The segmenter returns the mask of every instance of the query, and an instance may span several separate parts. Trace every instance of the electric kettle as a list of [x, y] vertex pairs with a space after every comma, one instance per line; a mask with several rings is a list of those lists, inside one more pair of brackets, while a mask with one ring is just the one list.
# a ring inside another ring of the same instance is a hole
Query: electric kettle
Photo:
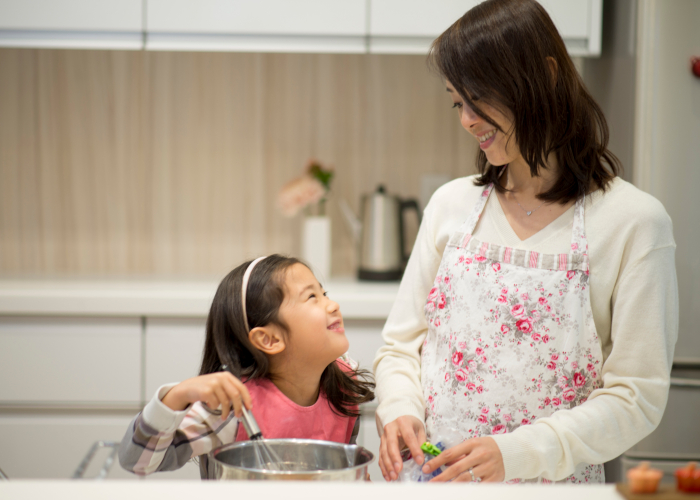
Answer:
[[421, 216], [417, 201], [413, 199], [403, 199], [386, 193], [385, 186], [379, 185], [375, 191], [362, 196], [359, 221], [345, 201], [341, 200], [340, 206], [353, 232], [354, 239], [359, 248], [359, 263], [358, 276], [359, 280], [380, 281], [389, 281], [401, 279], [409, 255], [405, 250], [404, 212], [412, 208], [416, 213], [419, 223]]

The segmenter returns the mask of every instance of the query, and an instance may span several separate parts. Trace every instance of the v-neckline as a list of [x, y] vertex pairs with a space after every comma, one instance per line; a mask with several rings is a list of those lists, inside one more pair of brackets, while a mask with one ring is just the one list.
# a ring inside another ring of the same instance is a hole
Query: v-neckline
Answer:
[[[496, 221], [495, 226], [503, 238], [508, 244], [508, 246], [519, 247], [523, 246], [530, 248], [537, 246], [549, 239], [562, 230], [573, 226], [574, 212], [576, 204], [572, 204], [567, 210], [547, 225], [526, 239], [521, 239], [514, 230], [507, 218], [497, 194], [494, 190], [488, 200], [486, 208], [491, 204], [493, 209], [492, 214]], [[502, 234], [500, 228], [504, 228], [507, 234]]]

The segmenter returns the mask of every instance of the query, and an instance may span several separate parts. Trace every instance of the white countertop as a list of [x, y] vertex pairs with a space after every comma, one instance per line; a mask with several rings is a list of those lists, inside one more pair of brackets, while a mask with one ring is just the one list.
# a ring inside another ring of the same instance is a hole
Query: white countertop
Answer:
[[173, 500], [223, 499], [292, 500], [328, 499], [339, 500], [356, 500], [362, 498], [396, 498], [402, 500], [424, 500], [428, 498], [477, 498], [481, 500], [560, 500], [619, 500], [624, 498], [616, 492], [614, 485], [491, 485], [445, 484], [437, 486], [420, 484], [355, 483], [347, 482], [342, 484], [327, 482], [295, 482], [207, 481], [74, 481], [69, 480], [53, 481], [33, 481], [12, 480], [0, 483], [0, 497], [4, 500], [48, 499], [55, 500], [92, 500], [98, 498], [102, 500], [152, 500], [156, 499]]
[[[72, 315], [91, 316], [206, 317], [219, 282], [215, 280], [156, 280], [25, 280], [0, 280], [0, 315]], [[345, 318], [372, 319], [386, 319], [397, 294], [399, 282], [362, 282], [349, 278], [332, 280], [324, 285], [330, 296], [339, 303]]]

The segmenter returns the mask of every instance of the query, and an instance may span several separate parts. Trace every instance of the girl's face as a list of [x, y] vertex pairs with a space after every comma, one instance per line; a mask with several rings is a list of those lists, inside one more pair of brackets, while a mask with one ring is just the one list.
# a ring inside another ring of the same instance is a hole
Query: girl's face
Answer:
[[286, 288], [286, 297], [280, 309], [280, 316], [289, 329], [285, 350], [290, 358], [304, 366], [324, 368], [348, 350], [349, 343], [345, 335], [343, 320], [337, 303], [330, 299], [312, 272], [304, 264], [295, 264], [287, 270], [285, 282]]
[[[480, 147], [485, 154], [490, 164], [497, 166], [509, 164], [523, 157], [512, 134], [507, 136], [477, 114], [469, 106], [456, 91], [450, 82], [446, 81], [447, 90], [451, 95], [453, 107], [457, 108], [462, 126], [478, 140]], [[512, 129], [512, 118], [503, 114], [495, 108], [485, 103], [479, 103], [478, 108], [495, 122], [507, 133]]]

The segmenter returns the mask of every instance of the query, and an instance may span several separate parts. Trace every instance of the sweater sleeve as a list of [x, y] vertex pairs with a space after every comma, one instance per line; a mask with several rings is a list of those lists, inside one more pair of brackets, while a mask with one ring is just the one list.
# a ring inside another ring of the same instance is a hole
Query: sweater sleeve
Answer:
[[207, 453], [220, 445], [234, 441], [238, 427], [238, 420], [231, 411], [226, 420], [221, 420], [221, 412], [217, 410], [213, 411], [198, 402], [182, 411], [174, 411], [161, 402], [163, 398], [176, 384], [170, 384], [159, 387], [154, 397], [134, 419], [130, 424], [119, 448], [119, 460], [122, 467], [138, 475], [146, 475], [156, 471], [167, 471], [179, 469], [191, 458]]
[[385, 344], [379, 349], [374, 362], [374, 368], [376, 383], [376, 394], [379, 404], [376, 414], [380, 434], [385, 425], [401, 416], [410, 415], [424, 422], [425, 408], [420, 376], [420, 356], [422, 345], [426, 335], [428, 326], [423, 312], [426, 299], [435, 277], [441, 260], [441, 253], [437, 247], [431, 219], [434, 215], [432, 205], [428, 204], [425, 210], [422, 222], [396, 298], [382, 333]]
[[611, 301], [613, 313], [611, 329], [612, 350], [601, 368], [603, 387], [593, 392], [585, 403], [573, 409], [558, 411], [549, 417], [539, 419], [531, 425], [518, 427], [513, 433], [493, 436], [503, 456], [506, 479], [542, 477], [559, 481], [572, 473], [578, 463], [600, 464], [620, 455], [654, 430], [660, 421], [666, 405], [670, 381], [670, 371], [678, 329], [678, 293], [674, 259], [675, 244], [646, 250], [641, 256], [624, 265], [616, 282]]

